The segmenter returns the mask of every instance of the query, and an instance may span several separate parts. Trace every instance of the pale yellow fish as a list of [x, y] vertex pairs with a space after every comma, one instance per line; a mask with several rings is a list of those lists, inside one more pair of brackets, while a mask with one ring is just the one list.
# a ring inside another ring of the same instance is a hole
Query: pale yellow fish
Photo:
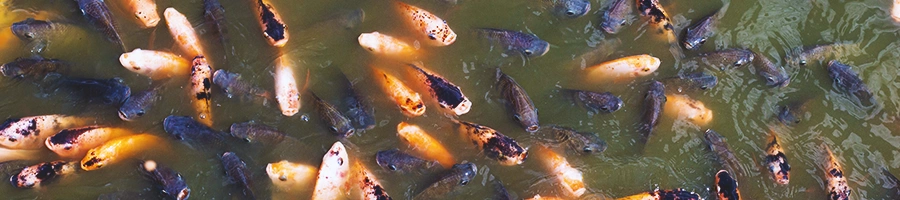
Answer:
[[420, 116], [425, 113], [426, 107], [423, 102], [420, 94], [414, 91], [400, 81], [400, 80], [393, 76], [388, 74], [383, 71], [373, 67], [376, 76], [382, 80], [382, 88], [398, 106], [405, 115], [412, 117]]
[[437, 160], [445, 169], [450, 169], [456, 162], [452, 154], [451, 155], [442, 144], [442, 143], [430, 136], [423, 130], [417, 126], [402, 122], [397, 125], [398, 136], [419, 156], [420, 156], [427, 160]]
[[44, 142], [46, 139], [61, 130], [67, 128], [85, 125], [88, 122], [89, 118], [61, 115], [42, 115], [38, 116], [33, 116], [7, 119], [0, 127], [0, 146], [11, 149], [40, 149], [45, 147]]
[[436, 16], [430, 12], [420, 8], [397, 1], [397, 6], [408, 25], [412, 27], [419, 37], [425, 40], [425, 43], [434, 46], [446, 46], [456, 42], [457, 35], [444, 20]]
[[190, 84], [191, 84], [190, 91], [190, 95], [192, 103], [197, 114], [195, 118], [200, 122], [208, 126], [213, 126], [211, 111], [212, 106], [211, 103], [212, 69], [204, 56], [196, 56], [192, 62]]
[[283, 115], [288, 116], [292, 116], [299, 112], [301, 106], [300, 95], [292, 64], [287, 55], [282, 55], [276, 60], [274, 77], [275, 83], [276, 100]]
[[317, 170], [314, 166], [304, 164], [288, 162], [289, 161], [284, 160], [274, 163], [269, 163], [266, 167], [266, 172], [275, 187], [279, 190], [288, 193], [306, 188], [315, 181]]
[[177, 76], [182, 76], [190, 73], [190, 62], [179, 56], [169, 52], [150, 50], [145, 50], [138, 48], [130, 52], [123, 53], [119, 59], [120, 63], [127, 69], [134, 72], [151, 78], [157, 80]]
[[120, 137], [109, 141], [100, 146], [94, 148], [88, 151], [87, 155], [81, 160], [81, 168], [86, 171], [90, 171], [95, 170], [130, 159], [139, 154], [146, 151], [151, 151], [159, 149], [166, 149], [167, 147], [163, 138], [149, 134], [139, 134], [135, 135], [132, 135]]
[[827, 156], [823, 164], [824, 165], [826, 186], [825, 191], [828, 195], [828, 199], [839, 200], [845, 200], [850, 199], [850, 195], [852, 190], [849, 186], [845, 175], [843, 169], [838, 160], [830, 149], [827, 145], [822, 145], [826, 152]]
[[389, 195], [385, 190], [383, 186], [373, 174], [368, 171], [362, 163], [357, 161], [355, 165], [355, 176], [353, 179], [361, 191], [360, 194], [361, 199], [368, 200], [379, 200], [392, 199]]
[[624, 81], [630, 81], [637, 77], [649, 75], [657, 70], [660, 64], [660, 60], [658, 58], [645, 54], [629, 56], [605, 62], [586, 68], [587, 75], [587, 79], [593, 82], [602, 81], [613, 81], [617, 82]]
[[184, 15], [173, 8], [169, 7], [164, 12], [164, 16], [170, 32], [176, 42], [187, 55], [183, 55], [187, 58], [191, 58], [198, 56], [205, 55], [201, 45], [201, 43], [193, 27]]
[[86, 127], [74, 128], [63, 130], [45, 140], [45, 144], [47, 148], [54, 152], [62, 158], [71, 159], [81, 158], [91, 149], [101, 145], [109, 140], [132, 133], [131, 131], [125, 129], [119, 128], [95, 126], [90, 126]]
[[358, 41], [361, 47], [373, 53], [387, 56], [392, 57], [411, 57], [416, 53], [416, 49], [412, 46], [405, 42], [394, 37], [376, 32], [372, 32], [370, 33], [363, 33], [358, 37]]
[[0, 147], [0, 163], [9, 161], [22, 160], [36, 160], [40, 158], [40, 155], [44, 152], [41, 150], [31, 150], [9, 149]]
[[891, 10], [891, 16], [895, 22], [900, 22], [900, 0], [893, 0], [893, 2]]
[[327, 151], [323, 158], [318, 174], [314, 192], [312, 196], [312, 200], [325, 200], [342, 199], [344, 193], [349, 190], [350, 186], [348, 182], [350, 174], [350, 161], [344, 145], [339, 141], [333, 144], [329, 151]]
[[128, 11], [134, 14], [134, 19], [136, 19], [143, 28], [149, 28], [156, 27], [160, 20], [160, 16], [158, 15], [157, 6], [154, 0], [126, 0], [127, 6]]
[[574, 168], [567, 162], [566, 158], [554, 152], [550, 149], [542, 145], [537, 145], [537, 151], [540, 155], [538, 159], [542, 164], [546, 168], [550, 171], [550, 175], [556, 177], [559, 182], [558, 184], [562, 186], [570, 197], [581, 197], [586, 191], [583, 179], [582, 172]]
[[276, 47], [282, 47], [286, 44], [289, 39], [289, 35], [287, 31], [287, 26], [283, 20], [278, 12], [276, 11], [271, 3], [265, 0], [258, 0], [258, 13], [259, 21], [263, 31], [263, 35], [268, 41], [272, 45]]
[[685, 119], [699, 126], [706, 126], [713, 118], [713, 111], [705, 107], [704, 103], [684, 95], [676, 94], [665, 95], [667, 100], [662, 111], [669, 116], [678, 119]]

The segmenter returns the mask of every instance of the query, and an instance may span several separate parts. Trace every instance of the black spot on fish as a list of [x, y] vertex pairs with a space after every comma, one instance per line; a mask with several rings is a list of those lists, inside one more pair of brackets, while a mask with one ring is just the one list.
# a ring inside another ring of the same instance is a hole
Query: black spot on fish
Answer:
[[208, 92], [198, 92], [200, 93], [196, 93], [196, 97], [194, 97], [198, 100], [206, 100], [210, 99], [210, 93]]
[[275, 41], [279, 41], [285, 38], [285, 32], [286, 26], [279, 21], [276, 17], [270, 5], [265, 4], [261, 1], [259, 1], [261, 12], [260, 16], [263, 23], [265, 27], [264, 31], [267, 36], [271, 38]]
[[204, 78], [203, 81], [202, 80], [204, 90], [208, 90], [210, 89], [212, 84], [210, 78]]
[[[86, 167], [90, 167], [95, 165], [102, 161], [100, 158], [94, 157], [90, 157], [92, 158], [82, 164]], [[99, 164], [98, 167], [101, 167]]]
[[[54, 145], [69, 144], [74, 143], [80, 136], [89, 131], [98, 128], [96, 127], [86, 127], [82, 128], [68, 129], [63, 130], [49, 138], [50, 143]], [[65, 149], [71, 149], [69, 147]]]

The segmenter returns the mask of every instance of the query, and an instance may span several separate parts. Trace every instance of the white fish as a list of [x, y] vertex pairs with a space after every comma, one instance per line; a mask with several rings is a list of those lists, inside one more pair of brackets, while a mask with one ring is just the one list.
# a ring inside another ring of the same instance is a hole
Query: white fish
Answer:
[[123, 67], [141, 75], [147, 76], [155, 80], [167, 78], [175, 76], [182, 76], [190, 73], [190, 63], [185, 59], [179, 56], [169, 52], [150, 50], [145, 50], [138, 48], [130, 52], [123, 53], [120, 57], [119, 60]]
[[658, 58], [645, 54], [635, 55], [604, 62], [585, 69], [587, 72], [587, 78], [597, 80], [611, 80], [617, 82], [624, 81], [628, 81], [640, 76], [646, 76], [656, 71], [660, 65], [660, 61]]
[[318, 173], [315, 189], [311, 199], [316, 200], [327, 200], [340, 199], [343, 197], [344, 191], [349, 191], [350, 185], [346, 184], [350, 173], [350, 161], [344, 145], [339, 141], [333, 144], [329, 151], [323, 156], [323, 160]]
[[272, 182], [279, 190], [288, 192], [302, 188], [307, 188], [310, 183], [314, 180], [317, 170], [314, 166], [290, 162], [284, 160], [274, 163], [269, 163], [266, 167], [266, 172]]
[[193, 27], [186, 17], [171, 6], [164, 11], [164, 16], [169, 30], [171, 34], [182, 49], [186, 53], [187, 58], [191, 58], [196, 56], [205, 55], [202, 49], [200, 41]]
[[283, 115], [288, 116], [292, 116], [298, 113], [301, 106], [300, 97], [300, 92], [298, 88], [296, 79], [289, 59], [286, 55], [282, 55], [277, 60], [275, 66], [275, 75], [274, 73], [276, 100]]
[[86, 123], [88, 119], [74, 116], [56, 115], [43, 115], [39, 116], [33, 116], [18, 118], [11, 118], [6, 120], [0, 127], [0, 146], [12, 149], [39, 149], [44, 148], [44, 141], [49, 137], [63, 129], [82, 125]]

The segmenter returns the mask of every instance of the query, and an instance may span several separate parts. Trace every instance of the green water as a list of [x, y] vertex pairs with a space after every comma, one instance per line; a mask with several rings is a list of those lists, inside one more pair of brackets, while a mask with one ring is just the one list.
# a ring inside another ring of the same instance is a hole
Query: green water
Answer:
[[[895, 80], [900, 62], [899, 27], [889, 18], [890, 1], [780, 0], [750, 1], [662, 1], [679, 30], [726, 4], [728, 8], [715, 35], [699, 51], [685, 51], [686, 58], [677, 62], [668, 49], [669, 45], [654, 26], [633, 12], [631, 23], [614, 36], [606, 34], [596, 26], [609, 1], [592, 0], [592, 11], [578, 19], [560, 19], [539, 1], [461, 1], [456, 5], [430, 0], [404, 1], [428, 10], [445, 19], [459, 36], [456, 42], [446, 47], [422, 46], [417, 57], [409, 58], [458, 85], [474, 104], [470, 112], [457, 118], [490, 126], [531, 148], [540, 139], [525, 132], [510, 116], [493, 84], [496, 66], [516, 79], [536, 103], [542, 125], [556, 124], [596, 133], [610, 145], [607, 151], [590, 157], [564, 153], [570, 163], [583, 172], [587, 191], [583, 198], [621, 197], [658, 188], [665, 189], [684, 188], [709, 198], [718, 166], [702, 139], [704, 129], [713, 129], [725, 136], [747, 175], [739, 180], [744, 199], [825, 199], [821, 143], [828, 144], [843, 165], [854, 199], [888, 199], [881, 167], [900, 174], [900, 141], [897, 122], [900, 81]], [[480, 172], [472, 183], [451, 199], [491, 198], [490, 180], [500, 179], [510, 192], [522, 199], [536, 195], [563, 196], [562, 189], [534, 157], [517, 166], [500, 166], [463, 139], [430, 96], [425, 98], [428, 109], [424, 116], [410, 118], [403, 115], [378, 87], [369, 67], [377, 67], [398, 75], [406, 71], [401, 62], [380, 58], [359, 47], [356, 38], [360, 33], [373, 31], [406, 37], [412, 36], [390, 1], [299, 1], [271, 0], [288, 25], [291, 40], [281, 50], [269, 46], [261, 34], [252, 1], [222, 0], [227, 14], [230, 43], [222, 45], [211, 24], [204, 23], [201, 0], [157, 0], [159, 14], [171, 6], [184, 13], [194, 25], [215, 68], [241, 73], [248, 81], [273, 91], [272, 65], [281, 51], [291, 57], [299, 78], [311, 72], [309, 88], [325, 100], [337, 104], [345, 95], [340, 73], [347, 73], [376, 109], [377, 128], [346, 139], [351, 158], [364, 162], [395, 199], [409, 199], [437, 178], [440, 173], [416, 175], [395, 174], [378, 167], [373, 158], [376, 151], [406, 147], [396, 135], [396, 125], [401, 121], [418, 125], [443, 143], [457, 160], [476, 163]], [[230, 199], [238, 190], [227, 181], [216, 152], [192, 149], [163, 132], [162, 119], [169, 115], [193, 115], [185, 77], [152, 83], [150, 79], [125, 70], [117, 61], [122, 49], [105, 40], [82, 18], [74, 1], [53, 0], [11, 1], [7, 7], [50, 13], [48, 19], [70, 22], [79, 27], [52, 44], [43, 55], [74, 63], [71, 76], [99, 78], [121, 77], [135, 92], [149, 88], [151, 84], [164, 84], [163, 99], [148, 114], [130, 123], [117, 119], [114, 107], [74, 105], [64, 95], [42, 93], [34, 83], [0, 78], [0, 118], [53, 114], [65, 114], [96, 117], [98, 123], [166, 137], [172, 148], [156, 149], [99, 171], [81, 171], [38, 189], [19, 189], [0, 183], [0, 199], [93, 199], [102, 194], [124, 193], [152, 199], [160, 197], [149, 181], [141, 177], [137, 169], [137, 158], [154, 159], [181, 172], [192, 191], [191, 199]], [[287, 160], [319, 167], [322, 155], [337, 139], [327, 130], [306, 97], [299, 115], [285, 118], [274, 104], [258, 105], [227, 97], [218, 86], [213, 88], [214, 129], [226, 131], [232, 123], [253, 120], [277, 127], [293, 138], [277, 146], [261, 147], [236, 146], [231, 149], [244, 159], [252, 171], [257, 196], [267, 199], [273, 190], [264, 169], [267, 163]], [[746, 48], [761, 53], [777, 64], [785, 65], [784, 56], [797, 47], [836, 42], [853, 43], [859, 48], [838, 53], [835, 59], [853, 66], [878, 100], [877, 108], [860, 108], [834, 86], [822, 63], [815, 62], [805, 67], [786, 67], [792, 82], [785, 88], [768, 88], [752, 67], [720, 72], [698, 64], [693, 57], [700, 53], [729, 48]], [[709, 91], [687, 93], [691, 97], [701, 101], [715, 113], [712, 123], [702, 126], [664, 116], [644, 149], [639, 141], [638, 127], [647, 80], [658, 79], [703, 69], [719, 77], [719, 84]], [[588, 66], [605, 60], [636, 54], [649, 54], [661, 58], [662, 64], [654, 74], [621, 83], [590, 84], [582, 74], [582, 55], [588, 55], [584, 63]], [[473, 29], [483, 27], [512, 29], [533, 33], [552, 44], [549, 52], [541, 57], [524, 60], [515, 55], [506, 57], [474, 34]], [[125, 0], [106, 0], [119, 20], [121, 34], [128, 51], [135, 48], [179, 51], [162, 21], [156, 29], [140, 29], [119, 6]], [[609, 91], [623, 98], [623, 109], [611, 114], [592, 115], [560, 94], [560, 88]], [[777, 131], [793, 169], [789, 186], [777, 185], [763, 165], [768, 130]], [[773, 121], [779, 105], [809, 99], [801, 124], [788, 128]], [[328, 27], [329, 15], [359, 8], [365, 10], [365, 23], [348, 30]], [[0, 62], [30, 55], [25, 44], [12, 37], [1, 47]], [[38, 161], [15, 161], [2, 164], [2, 178]], [[28, 16], [22, 12], [6, 12], [2, 27]], [[40, 161], [53, 161], [49, 150]], [[403, 76], [409, 85], [419, 84]]]

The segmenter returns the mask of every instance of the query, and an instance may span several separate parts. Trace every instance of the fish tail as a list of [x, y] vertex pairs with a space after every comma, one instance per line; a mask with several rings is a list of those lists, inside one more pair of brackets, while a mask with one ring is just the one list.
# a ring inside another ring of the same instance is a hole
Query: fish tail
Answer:
[[18, 160], [33, 160], [40, 157], [40, 150], [16, 150], [12, 149], [0, 148], [0, 162], [4, 162]]

